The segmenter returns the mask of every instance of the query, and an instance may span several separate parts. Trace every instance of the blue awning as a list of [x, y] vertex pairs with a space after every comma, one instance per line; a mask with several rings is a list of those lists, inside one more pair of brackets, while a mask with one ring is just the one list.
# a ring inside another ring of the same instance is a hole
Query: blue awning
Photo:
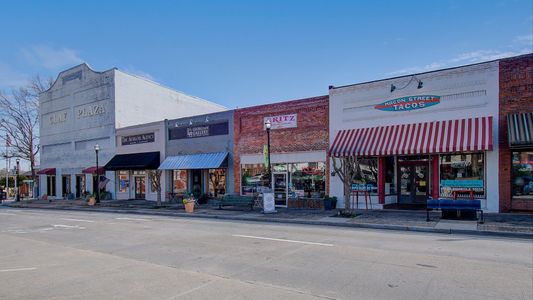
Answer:
[[227, 160], [228, 152], [215, 152], [213, 153], [207, 153], [172, 156], [166, 157], [166, 158], [159, 167], [160, 170], [199, 169], [208, 169], [227, 168]]

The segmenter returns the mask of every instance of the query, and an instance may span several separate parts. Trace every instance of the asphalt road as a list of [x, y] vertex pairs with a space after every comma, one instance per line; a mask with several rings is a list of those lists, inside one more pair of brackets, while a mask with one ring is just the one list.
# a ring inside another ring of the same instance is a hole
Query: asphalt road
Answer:
[[256, 223], [104, 213], [14, 209], [0, 208], [0, 299], [323, 299], [533, 299], [533, 241], [512, 239], [354, 229], [312, 226]]

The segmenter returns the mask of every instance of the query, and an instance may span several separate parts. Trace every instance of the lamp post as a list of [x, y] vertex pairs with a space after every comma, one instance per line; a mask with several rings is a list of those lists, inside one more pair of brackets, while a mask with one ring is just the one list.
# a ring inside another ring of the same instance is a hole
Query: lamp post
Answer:
[[267, 119], [265, 123], [265, 127], [267, 132], [267, 150], [268, 170], [268, 177], [269, 187], [272, 191], [272, 177], [271, 170], [270, 151], [270, 139], [271, 121]]
[[19, 175], [19, 167], [20, 159], [18, 158], [16, 158], [16, 176], [15, 180], [16, 192], [16, 201], [19, 202], [20, 200], [20, 195], [18, 179]]
[[96, 203], [100, 203], [100, 193], [99, 184], [100, 182], [99, 170], [98, 155], [100, 148], [98, 144], [97, 143], [94, 147], [95, 152], [96, 156], [96, 175], [97, 179], [96, 190], [97, 188], [96, 195]]

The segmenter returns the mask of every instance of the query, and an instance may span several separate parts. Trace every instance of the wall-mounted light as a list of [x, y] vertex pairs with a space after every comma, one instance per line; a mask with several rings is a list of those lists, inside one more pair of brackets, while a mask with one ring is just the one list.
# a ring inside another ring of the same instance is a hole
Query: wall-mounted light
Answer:
[[418, 80], [418, 84], [417, 89], [419, 89], [423, 88], [423, 82], [420, 80]]
[[209, 120], [208, 116], [206, 116], [205, 121], [206, 123], [210, 121]]
[[391, 94], [396, 88], [397, 87], [393, 84], [391, 84], [390, 90]]
[[192, 118], [189, 123], [190, 126], [194, 125], [193, 124]]

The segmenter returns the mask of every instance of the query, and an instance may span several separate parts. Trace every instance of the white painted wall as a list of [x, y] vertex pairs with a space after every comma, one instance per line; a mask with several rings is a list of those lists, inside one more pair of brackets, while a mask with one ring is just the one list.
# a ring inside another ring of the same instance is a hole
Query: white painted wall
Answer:
[[[411, 75], [402, 77], [330, 89], [330, 110], [329, 114], [330, 130], [330, 146], [338, 131], [344, 129], [362, 128], [443, 120], [458, 119], [486, 116], [493, 116], [493, 151], [486, 152], [486, 190], [487, 200], [483, 202], [484, 208], [492, 212], [497, 212], [499, 207], [498, 174], [498, 111], [499, 91], [498, 62], [489, 62], [480, 64], [416, 75], [423, 83], [423, 89], [417, 89], [417, 81], [413, 80], [410, 85], [406, 85], [411, 79]], [[422, 109], [410, 111], [393, 112], [377, 110], [374, 106], [388, 100], [414, 95], [437, 95], [443, 97], [440, 104]], [[332, 176], [330, 183], [330, 193], [339, 199], [338, 205], [344, 205], [343, 200], [342, 183], [337, 176]], [[390, 91], [391, 84], [395, 85], [398, 89], [393, 92]]]
[[[90, 69], [88, 65], [82, 64], [61, 72], [51, 88], [39, 96], [40, 134], [41, 149], [40, 156], [40, 169], [56, 168], [56, 190], [57, 198], [61, 197], [61, 174], [70, 174], [74, 176], [86, 168], [96, 164], [94, 146], [97, 142], [101, 148], [99, 159], [102, 166], [110, 159], [115, 151], [111, 138], [114, 134], [115, 126], [113, 69], [103, 72], [96, 72]], [[40, 195], [46, 194], [46, 182], [40, 189]], [[95, 107], [98, 109], [96, 114], [90, 114]], [[108, 187], [109, 191], [113, 192], [112, 188]], [[72, 191], [74, 192], [75, 184]]]
[[149, 80], [115, 70], [115, 79], [116, 117], [116, 128], [120, 128], [124, 127], [167, 119], [178, 118], [228, 110], [220, 105], [167, 88]]

